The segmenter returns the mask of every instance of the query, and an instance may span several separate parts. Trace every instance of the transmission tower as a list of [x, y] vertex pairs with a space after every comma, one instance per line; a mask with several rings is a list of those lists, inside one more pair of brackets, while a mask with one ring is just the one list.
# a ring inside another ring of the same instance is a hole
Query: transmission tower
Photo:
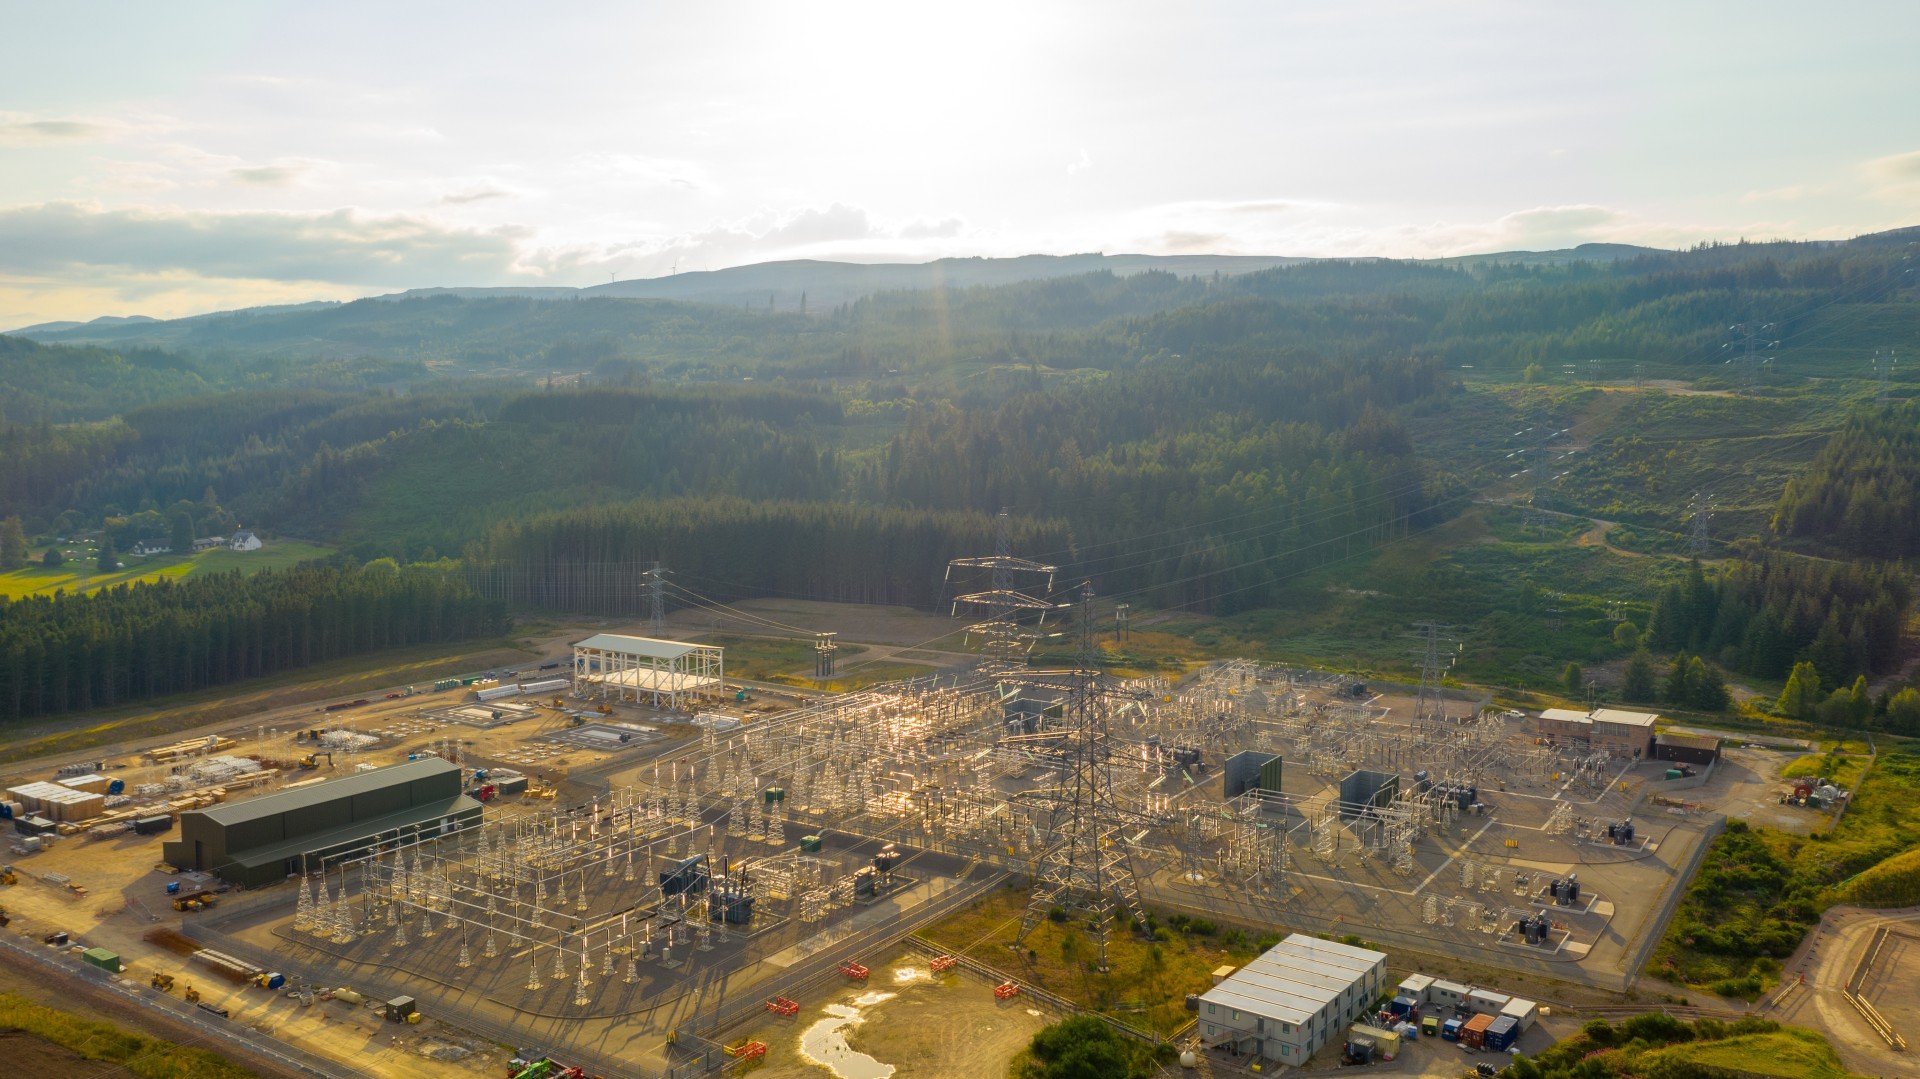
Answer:
[[1752, 391], [1756, 382], [1759, 368], [1762, 362], [1761, 353], [1777, 346], [1780, 342], [1768, 338], [1775, 326], [1770, 323], [1747, 322], [1733, 325], [1728, 330], [1740, 340], [1737, 350], [1732, 342], [1722, 347], [1734, 351], [1727, 363], [1736, 365], [1739, 383], [1744, 391]]
[[1888, 399], [1891, 379], [1897, 367], [1897, 352], [1892, 349], [1877, 349], [1874, 358], [1874, 372], [1877, 384], [1876, 403], [1883, 403]]
[[1119, 808], [1113, 798], [1109, 734], [1110, 698], [1095, 664], [1093, 593], [1090, 583], [1083, 583], [1078, 600], [1079, 656], [1075, 670], [1039, 671], [1001, 677], [1002, 682], [1065, 693], [1066, 699], [1065, 725], [1053, 731], [1007, 737], [1005, 743], [1050, 743], [1058, 755], [1060, 786], [1025, 793], [1021, 799], [1051, 809], [1053, 845], [1041, 855], [1016, 943], [1021, 943], [1057, 906], [1082, 923], [1097, 944], [1098, 971], [1108, 971], [1108, 945], [1113, 919], [1123, 917], [1136, 929], [1146, 923], [1123, 826], [1147, 824], [1147, 819]]
[[1046, 592], [1052, 592], [1055, 566], [1011, 556], [1010, 515], [1003, 508], [995, 519], [995, 552], [991, 556], [958, 558], [949, 562], [945, 580], [952, 582], [955, 570], [989, 570], [989, 589], [956, 596], [952, 604], [955, 616], [963, 606], [983, 614], [983, 620], [966, 628], [969, 637], [977, 633], [985, 637], [986, 669], [1004, 670], [1022, 666], [1034, 638], [1022, 634], [1016, 620], [1023, 611], [1039, 612], [1042, 620], [1051, 605], [1014, 587], [1016, 573], [1046, 578]]
[[1421, 677], [1416, 706], [1416, 720], [1446, 721], [1446, 700], [1443, 683], [1447, 671], [1451, 669], [1460, 645], [1447, 635], [1455, 626], [1428, 621], [1414, 624], [1414, 638], [1422, 643]]
[[664, 586], [666, 572], [656, 560], [646, 574], [650, 627], [650, 636], [660, 640], [664, 635], [665, 599]]
[[1692, 497], [1691, 510], [1692, 516], [1690, 540], [1691, 554], [1697, 558], [1704, 557], [1710, 552], [1710, 530], [1711, 506], [1709, 497], [1702, 491], [1696, 490]]

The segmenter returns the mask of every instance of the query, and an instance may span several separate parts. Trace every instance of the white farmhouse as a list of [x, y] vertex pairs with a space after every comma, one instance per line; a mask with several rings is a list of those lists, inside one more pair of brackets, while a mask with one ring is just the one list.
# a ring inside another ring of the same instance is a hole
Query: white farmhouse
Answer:
[[264, 545], [253, 531], [243, 530], [234, 534], [228, 545], [230, 550], [242, 552], [258, 550]]

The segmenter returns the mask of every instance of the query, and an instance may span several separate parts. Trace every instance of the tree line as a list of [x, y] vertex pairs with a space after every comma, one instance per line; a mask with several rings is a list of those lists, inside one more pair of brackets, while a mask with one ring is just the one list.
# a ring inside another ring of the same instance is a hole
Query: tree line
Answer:
[[359, 568], [316, 563], [246, 576], [230, 573], [120, 586], [84, 595], [59, 594], [0, 601], [0, 722], [127, 704], [222, 685], [382, 649], [483, 637], [505, 631], [505, 604], [476, 594], [460, 575], [443, 566], [398, 566], [383, 560]]
[[1873, 559], [1899, 559], [1920, 555], [1920, 405], [1911, 402], [1857, 413], [1823, 447], [1810, 466], [1788, 482], [1772, 519], [1773, 533], [1834, 551]]
[[1747, 546], [1745, 556], [1731, 560], [1711, 579], [1696, 562], [1685, 580], [1669, 586], [1658, 596], [1647, 627], [1648, 644], [1658, 650], [1708, 655], [1732, 670], [1768, 678], [1785, 677], [1797, 662], [1810, 662], [1820, 675], [1823, 692], [1850, 686], [1859, 675], [1887, 671], [1895, 665], [1905, 613], [1913, 600], [1911, 580], [1896, 568], [1865, 563], [1839, 563]]

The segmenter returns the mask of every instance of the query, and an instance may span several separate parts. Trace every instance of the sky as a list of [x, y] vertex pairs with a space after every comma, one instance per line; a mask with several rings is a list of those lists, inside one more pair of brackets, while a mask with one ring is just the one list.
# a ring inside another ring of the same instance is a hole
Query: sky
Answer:
[[872, 261], [1073, 252], [1427, 257], [1607, 241], [1679, 247], [1709, 240], [1841, 238], [1920, 222], [1920, 3], [1900, 2], [1212, 2], [720, 3], [47, 4], [0, 0], [8, 60], [0, 68], [0, 327], [110, 315], [170, 317], [257, 304], [348, 298], [432, 285], [581, 285], [794, 257]]

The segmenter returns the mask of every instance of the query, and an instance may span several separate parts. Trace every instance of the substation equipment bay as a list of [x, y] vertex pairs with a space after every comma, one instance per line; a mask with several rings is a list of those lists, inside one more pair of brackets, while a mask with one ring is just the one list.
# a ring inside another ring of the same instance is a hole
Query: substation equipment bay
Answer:
[[1651, 716], [1620, 713], [1538, 720], [1429, 688], [1384, 692], [1345, 677], [1227, 660], [1181, 679], [1106, 680], [1085, 670], [1041, 673], [1010, 664], [837, 695], [768, 716], [730, 715], [718, 648], [601, 633], [575, 647], [570, 693], [695, 723], [700, 734], [648, 760], [644, 744], [601, 790], [496, 812], [461, 792], [472, 787], [448, 761], [414, 761], [184, 817], [171, 857], [252, 885], [285, 868], [293, 877], [252, 902], [192, 923], [192, 934], [222, 954], [416, 1000], [452, 1023], [625, 1074], [690, 1073], [725, 1062], [717, 1042], [771, 995], [947, 912], [1013, 876], [1034, 882], [1028, 926], [1057, 904], [1094, 923], [1101, 949], [1149, 904], [1252, 926], [1348, 932], [1517, 969], [1625, 978], [1635, 944], [1655, 929], [1650, 898], [1673, 876], [1657, 839], [1629, 819], [1656, 753]]

